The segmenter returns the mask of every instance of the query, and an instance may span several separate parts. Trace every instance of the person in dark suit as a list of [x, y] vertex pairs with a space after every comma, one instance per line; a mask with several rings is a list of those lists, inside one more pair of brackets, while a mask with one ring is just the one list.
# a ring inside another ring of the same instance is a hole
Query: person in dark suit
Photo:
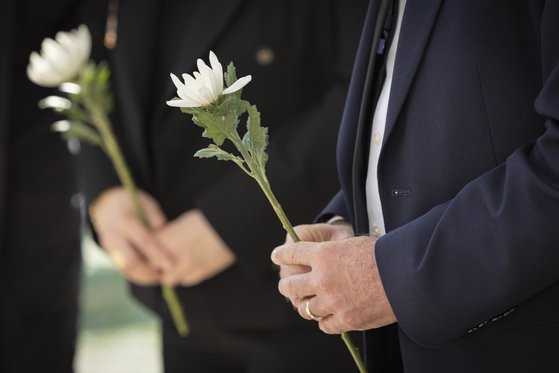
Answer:
[[[338, 142], [338, 169], [342, 188], [320, 216], [324, 222], [334, 216], [336, 222], [298, 227], [303, 239], [317, 242], [284, 245], [273, 251], [272, 260], [284, 266], [280, 290], [292, 300], [302, 317], [318, 320], [321, 329], [331, 334], [350, 330], [364, 330], [367, 365], [375, 372], [556, 372], [559, 366], [557, 337], [559, 333], [559, 229], [559, 3], [553, 1], [460, 1], [456, 0], [398, 1], [400, 11], [395, 13], [396, 27], [388, 22], [385, 10], [392, 6], [386, 1], [372, 0], [357, 55]], [[313, 270], [305, 272], [292, 264], [310, 266]], [[378, 46], [392, 40], [386, 51]]]
[[[82, 181], [99, 242], [132, 285], [134, 296], [162, 317], [165, 372], [181, 372], [187, 369], [198, 372], [337, 372], [353, 370], [353, 362], [340, 339], [324, 335], [312, 324], [298, 318], [289, 305], [276, 291], [277, 271], [269, 261], [268, 247], [283, 240], [284, 233], [271, 207], [257, 185], [232, 164], [193, 158], [194, 152], [206, 146], [207, 141], [187, 116], [164, 104], [176, 94], [169, 73], [178, 74], [195, 70], [197, 57], [207, 60], [210, 49], [225, 63], [234, 61], [239, 74], [252, 74], [253, 80], [243, 95], [258, 106], [271, 135], [269, 178], [284, 208], [294, 222], [307, 221], [338, 187], [336, 176], [330, 171], [335, 162], [334, 146], [358, 38], [366, 10], [365, 2], [317, 1], [131, 1], [120, 0], [116, 13], [110, 15], [108, 35], [117, 46], [109, 52], [118, 112], [114, 120], [115, 128], [135, 177], [142, 190], [141, 198], [151, 229], [146, 229], [135, 219], [128, 197], [118, 183], [107, 160], [98, 150], [85, 146], [81, 154], [82, 170], [87, 170]], [[160, 292], [159, 283], [175, 284], [191, 328], [191, 334], [184, 339], [178, 336]], [[109, 9], [117, 9], [114, 0]]]
[[73, 159], [64, 141], [50, 130], [50, 124], [58, 119], [53, 113], [39, 110], [36, 103], [50, 92], [46, 89], [36, 86], [27, 79], [26, 70], [30, 53], [39, 49], [44, 38], [54, 36], [56, 32], [77, 26], [79, 2], [67, 0], [46, 2], [26, 0], [21, 1], [9, 0], [3, 3], [0, 15], [0, 162], [0, 292], [2, 299], [0, 303], [0, 371], [4, 373], [59, 372], [71, 372], [75, 345], [78, 295], [81, 263], [80, 246], [80, 220], [78, 208], [72, 207], [71, 199], [76, 191]]

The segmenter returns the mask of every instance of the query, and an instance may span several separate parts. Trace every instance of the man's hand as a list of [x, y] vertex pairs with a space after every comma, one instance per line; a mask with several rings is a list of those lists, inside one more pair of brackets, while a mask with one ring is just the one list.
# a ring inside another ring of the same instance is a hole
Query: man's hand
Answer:
[[91, 205], [90, 210], [91, 220], [98, 235], [101, 246], [105, 249], [119, 271], [129, 280], [140, 285], [154, 285], [160, 283], [161, 271], [171, 268], [171, 258], [161, 249], [156, 241], [153, 231], [159, 229], [166, 223], [166, 219], [157, 202], [145, 192], [139, 191], [139, 200], [145, 214], [149, 227], [144, 226], [135, 215], [132, 202], [126, 190], [122, 187], [114, 187], [103, 192]]
[[[354, 237], [334, 241], [287, 243], [275, 249], [272, 254], [272, 261], [279, 265], [296, 265], [309, 267], [311, 271], [286, 276], [280, 280], [279, 289], [282, 294], [290, 299], [303, 318], [310, 319], [305, 310], [307, 300], [312, 314], [319, 317], [319, 326], [325, 333], [336, 334], [353, 330], [365, 330], [384, 326], [397, 321], [386, 297], [379, 275], [374, 253], [376, 239], [371, 237]], [[340, 237], [332, 234], [319, 237]]]
[[157, 236], [158, 241], [173, 259], [173, 266], [163, 274], [162, 281], [168, 285], [194, 286], [216, 275], [231, 266], [236, 260], [235, 256], [206, 219], [200, 210], [190, 210], [158, 231]]

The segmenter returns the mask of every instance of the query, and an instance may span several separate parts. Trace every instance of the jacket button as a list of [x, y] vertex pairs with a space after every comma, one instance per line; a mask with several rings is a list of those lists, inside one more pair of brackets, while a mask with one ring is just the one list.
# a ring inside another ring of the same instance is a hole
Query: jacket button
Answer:
[[257, 63], [263, 66], [267, 66], [273, 63], [273, 62], [275, 58], [274, 52], [271, 48], [267, 47], [264, 47], [257, 50], [255, 55]]
[[407, 197], [411, 196], [411, 192], [410, 190], [400, 189], [394, 189], [392, 190], [391, 191], [391, 195], [394, 197]]

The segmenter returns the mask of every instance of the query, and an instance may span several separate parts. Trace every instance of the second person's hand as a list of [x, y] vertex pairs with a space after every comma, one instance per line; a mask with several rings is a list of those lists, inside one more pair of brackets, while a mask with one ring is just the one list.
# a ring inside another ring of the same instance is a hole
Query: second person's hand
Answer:
[[101, 246], [105, 249], [115, 266], [128, 280], [139, 285], [155, 285], [161, 283], [161, 272], [171, 269], [171, 259], [164, 249], [163, 251], [155, 238], [155, 231], [162, 228], [166, 224], [166, 219], [158, 203], [149, 194], [139, 190], [139, 201], [149, 226], [145, 226], [136, 216], [132, 202], [126, 190], [122, 187], [113, 187], [103, 192], [90, 206], [90, 216]]

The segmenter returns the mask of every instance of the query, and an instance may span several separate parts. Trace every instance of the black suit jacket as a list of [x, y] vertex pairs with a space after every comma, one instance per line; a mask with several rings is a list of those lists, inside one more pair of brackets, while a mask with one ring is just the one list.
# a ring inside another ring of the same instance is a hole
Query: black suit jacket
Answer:
[[[269, 126], [271, 139], [268, 173], [273, 188], [293, 224], [307, 222], [338, 188], [334, 167], [335, 159], [334, 147], [354, 55], [366, 7], [361, 1], [345, 7], [338, 1], [250, 1], [246, 0], [183, 2], [176, 2], [176, 16], [164, 20], [155, 1], [120, 1], [118, 45], [111, 55], [120, 119], [114, 121], [127, 157], [141, 186], [156, 197], [170, 220], [193, 208], [199, 208], [237, 256], [238, 263], [220, 275], [195, 287], [178, 289], [187, 314], [194, 326], [198, 320], [211, 322], [221, 326], [270, 328], [291, 325], [299, 318], [277, 292], [276, 283], [277, 275], [269, 259], [271, 248], [283, 241], [285, 234], [271, 207], [255, 183], [233, 164], [193, 158], [194, 152], [208, 144], [189, 117], [164, 104], [177, 93], [167, 73], [191, 72], [196, 68], [196, 58], [206, 59], [211, 48], [225, 65], [231, 60], [235, 62], [239, 76], [252, 74], [253, 80], [244, 91], [244, 96], [258, 106], [262, 113], [264, 125]], [[85, 149], [83, 156], [89, 176], [84, 185], [90, 200], [107, 187], [116, 182], [104, 157], [93, 149]], [[163, 312], [159, 289], [134, 287], [134, 293], [147, 305], [159, 312]], [[177, 26], [167, 35], [159, 35], [158, 19]], [[169, 69], [161, 69], [157, 60], [171, 60]], [[166, 85], [154, 96], [153, 88], [163, 81]], [[273, 59], [262, 59], [262, 52]]]
[[[559, 213], [559, 21], [559, 3], [554, 1], [408, 0], [402, 25], [388, 110], [387, 124], [378, 173], [383, 212], [388, 232], [376, 244], [376, 256], [384, 287], [398, 320], [401, 352], [406, 372], [555, 372], [559, 367], [559, 270], [558, 231]], [[353, 220], [353, 149], [378, 1], [372, 0], [358, 53], [338, 143], [338, 165], [342, 189], [325, 210], [325, 216], [339, 214]], [[367, 358], [372, 366], [383, 359], [382, 345], [386, 330], [367, 331]], [[357, 201], [357, 206], [365, 206], [365, 201]]]
[[55, 92], [32, 84], [25, 74], [30, 52], [40, 49], [42, 38], [53, 37], [60, 30], [67, 30], [78, 25], [80, 1], [62, 0], [48, 2], [7, 0], [3, 2], [0, 17], [0, 261], [0, 372], [19, 372], [46, 371], [71, 372], [75, 341], [78, 294], [81, 262], [80, 247], [80, 220], [78, 209], [71, 204], [72, 195], [76, 192], [73, 159], [60, 135], [50, 131], [50, 124], [59, 118], [52, 112], [38, 109], [37, 102], [42, 98]]

